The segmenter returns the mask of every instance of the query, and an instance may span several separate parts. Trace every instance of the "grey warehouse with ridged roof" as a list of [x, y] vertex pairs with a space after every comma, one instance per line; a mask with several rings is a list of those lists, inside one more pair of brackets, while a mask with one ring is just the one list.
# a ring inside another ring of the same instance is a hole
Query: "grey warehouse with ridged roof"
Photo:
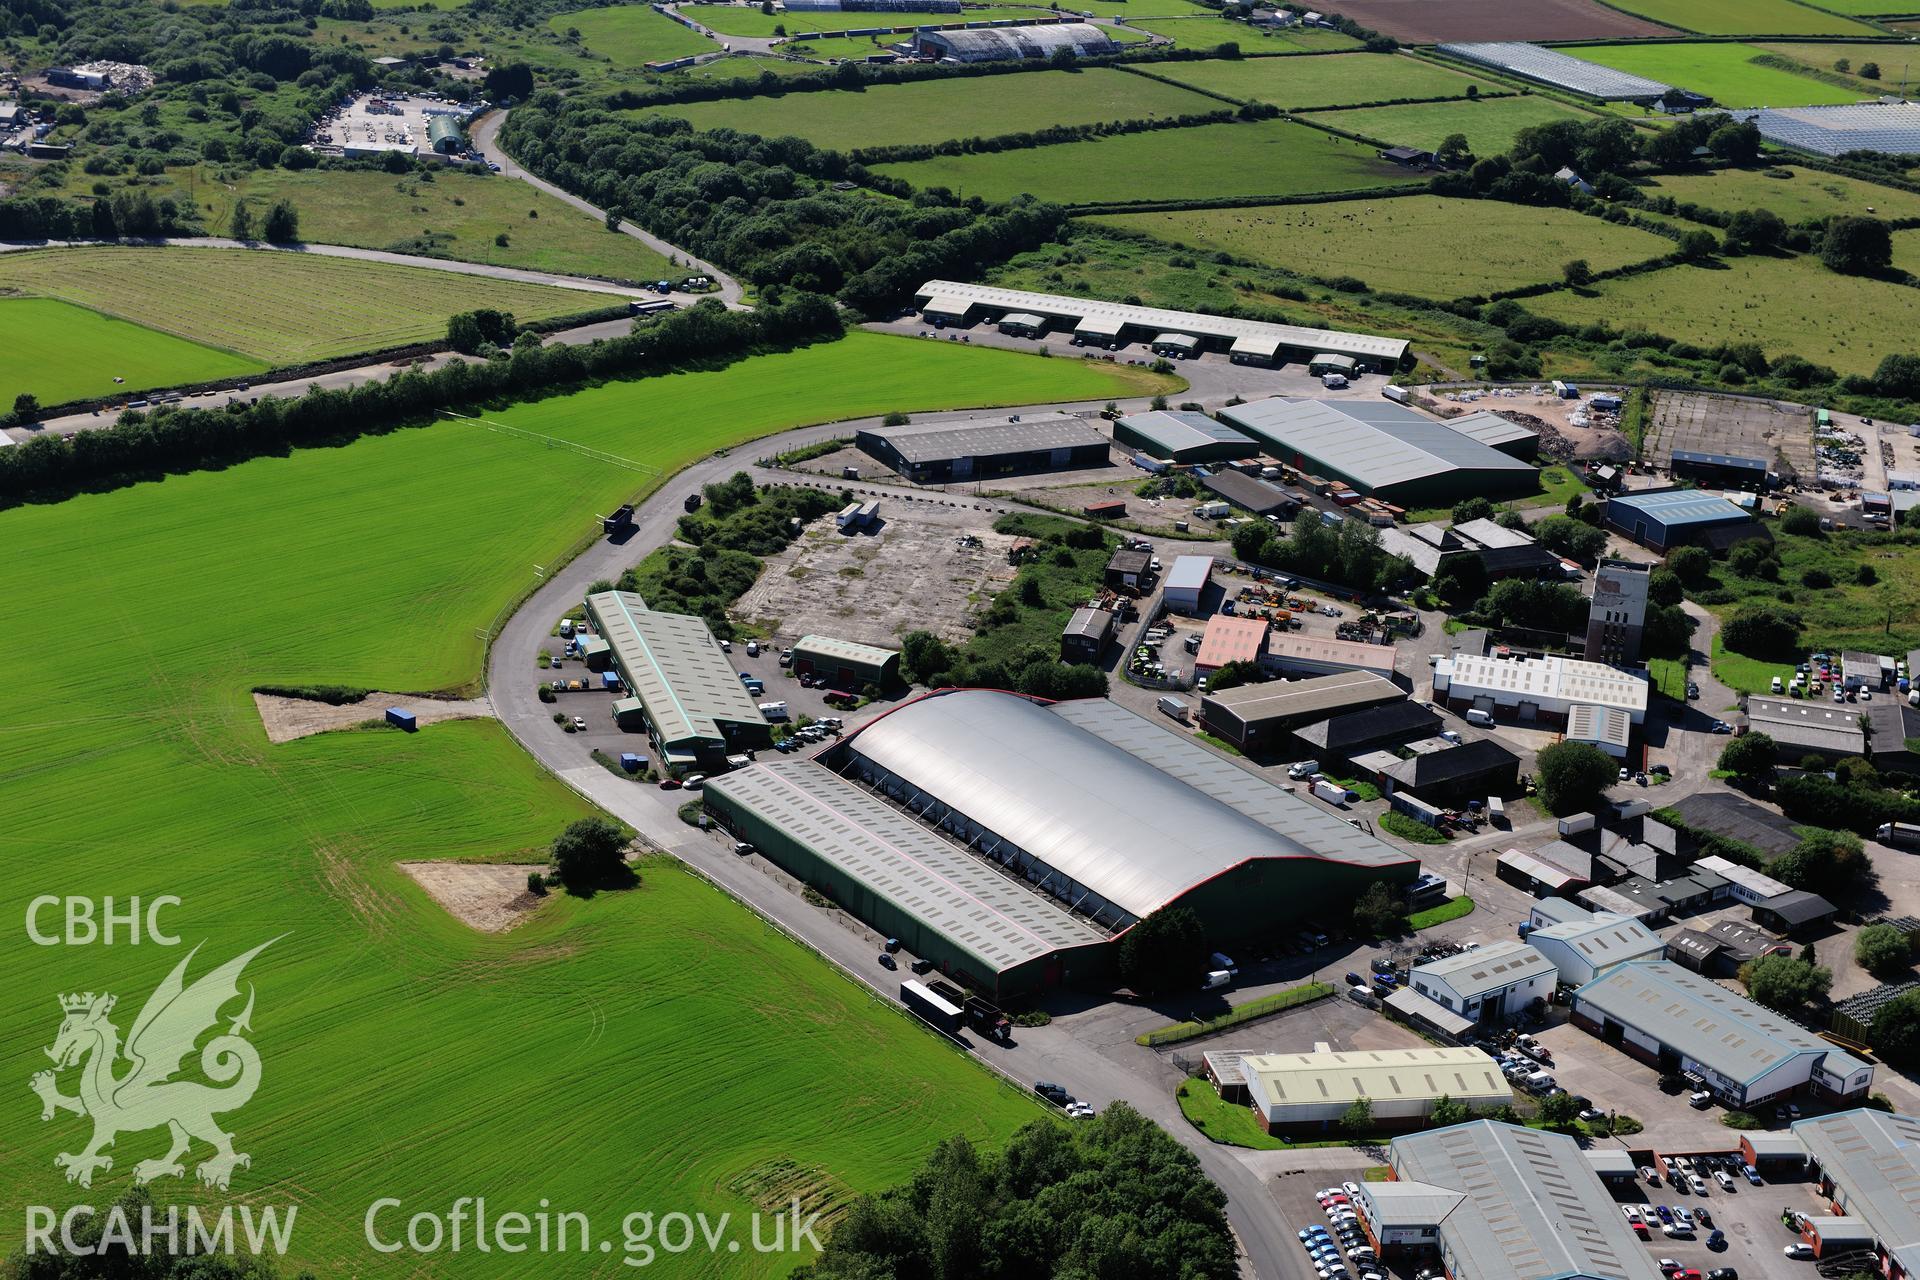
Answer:
[[1084, 935], [1065, 935], [1018, 952], [987, 953], [968, 935], [1008, 909], [895, 890], [874, 874], [872, 849], [890, 844], [895, 863], [910, 846], [922, 866], [944, 859], [980, 872], [1007, 892], [1039, 900], [1023, 908], [1049, 920], [1063, 912], [1101, 944], [1115, 939], [1149, 913], [1176, 902], [1193, 909], [1218, 944], [1271, 933], [1278, 925], [1334, 910], [1373, 883], [1408, 884], [1418, 870], [1414, 859], [1245, 769], [1102, 698], [1048, 705], [1016, 694], [976, 689], [929, 694], [890, 711], [810, 761], [756, 765], [709, 782], [705, 800], [722, 823], [808, 883], [829, 883], [841, 904], [897, 937], [915, 939], [914, 952], [982, 990], [1006, 993], [1086, 976], [1111, 963], [1110, 949], [1089, 949]]

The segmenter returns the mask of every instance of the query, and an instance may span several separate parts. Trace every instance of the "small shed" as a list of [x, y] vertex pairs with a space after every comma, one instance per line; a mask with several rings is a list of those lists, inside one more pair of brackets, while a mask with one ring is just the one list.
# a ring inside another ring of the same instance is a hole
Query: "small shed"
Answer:
[[414, 712], [398, 707], [390, 707], [385, 710], [385, 723], [409, 732], [417, 731], [417, 720]]
[[609, 692], [618, 691], [621, 687], [621, 680], [617, 671], [609, 670], [601, 673], [602, 689]]
[[1091, 519], [1115, 519], [1124, 518], [1127, 512], [1126, 502], [1118, 498], [1098, 501], [1085, 505], [1082, 510], [1082, 515]]
[[637, 774], [643, 771], [647, 764], [647, 757], [636, 753], [621, 753], [619, 759], [620, 765], [625, 772], [632, 774]]

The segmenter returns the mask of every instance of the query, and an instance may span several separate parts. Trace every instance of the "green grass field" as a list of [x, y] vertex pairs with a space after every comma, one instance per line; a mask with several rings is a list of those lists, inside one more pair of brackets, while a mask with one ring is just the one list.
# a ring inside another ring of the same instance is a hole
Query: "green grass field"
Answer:
[[654, 113], [687, 118], [697, 130], [725, 127], [766, 136], [797, 134], [818, 146], [841, 150], [886, 144], [932, 143], [955, 137], [986, 136], [1048, 127], [1127, 119], [1160, 119], [1229, 109], [1224, 103], [1183, 89], [1113, 69], [1038, 71], [1017, 77], [1022, 108], [1017, 117], [1010, 116], [1000, 93], [983, 93], [977, 80], [955, 79], [873, 87], [860, 91], [834, 91], [684, 104], [654, 109]]
[[1564, 211], [1420, 195], [1386, 200], [1114, 215], [1092, 219], [1103, 224], [1139, 231], [1200, 250], [1225, 252], [1309, 274], [1358, 276], [1375, 287], [1445, 300], [1558, 279], [1562, 263], [1582, 257], [1598, 272], [1667, 254], [1673, 242], [1651, 233]]
[[1171, 38], [1178, 47], [1209, 49], [1224, 43], [1238, 43], [1246, 54], [1260, 54], [1341, 51], [1360, 48], [1360, 42], [1339, 32], [1328, 30], [1306, 30], [1265, 32], [1246, 23], [1211, 15], [1176, 19], [1128, 17], [1128, 26]]
[[1313, 113], [1314, 121], [1388, 143], [1434, 149], [1450, 134], [1462, 132], [1476, 155], [1491, 155], [1507, 151], [1520, 128], [1567, 120], [1588, 120], [1593, 116], [1540, 96], [1518, 97], [1423, 104]]
[[1343, 55], [1285, 60], [1273, 58], [1175, 63], [1153, 69], [1155, 75], [1240, 100], [1267, 103], [1287, 110], [1404, 98], [1463, 97], [1474, 84], [1484, 93], [1504, 87], [1411, 57], [1388, 54], [1355, 53]]
[[1872, 27], [1789, 0], [1611, 0], [1614, 7], [1684, 31], [1707, 35], [1871, 35]]
[[0, 374], [0, 405], [11, 406], [16, 396], [30, 392], [45, 406], [76, 399], [255, 373], [268, 367], [261, 362], [117, 319], [70, 303], [40, 298], [0, 298], [0, 347], [9, 353], [4, 372]]
[[1166, 130], [996, 154], [949, 157], [879, 167], [878, 171], [923, 187], [946, 186], [964, 195], [1000, 200], [1025, 192], [1067, 204], [1238, 195], [1284, 195], [1415, 183], [1418, 177], [1381, 161], [1365, 146], [1281, 120], [1248, 124], [1219, 124], [1190, 129]]
[[[240, 189], [258, 211], [284, 195], [300, 210], [302, 233], [309, 241], [417, 253], [512, 267], [609, 278], [633, 282], [657, 280], [673, 270], [666, 259], [632, 236], [610, 234], [602, 223], [518, 180], [447, 169], [426, 181], [426, 175], [397, 176], [377, 172], [257, 170], [248, 175]], [[230, 197], [217, 186], [200, 185], [210, 210], [210, 225], [221, 228], [231, 213]]]
[[279, 366], [445, 337], [447, 316], [484, 305], [503, 308], [523, 320], [574, 314], [617, 303], [611, 295], [474, 277], [430, 269], [279, 252], [183, 248], [89, 247], [0, 254], [0, 286], [92, 307], [148, 327]]
[[[1139, 18], [1161, 17], [1208, 16], [1212, 11], [1186, 0], [1073, 0], [1062, 6], [1062, 12], [1070, 11], [1076, 14], [1089, 14], [1096, 17], [1126, 17], [1131, 22]], [[1033, 5], [1012, 5], [1009, 0], [987, 0], [990, 7], [1002, 8], [1008, 7], [1029, 8]]]
[[556, 15], [547, 23], [552, 30], [563, 33], [570, 28], [579, 30], [587, 50], [611, 59], [616, 67], [636, 68], [650, 61], [660, 61], [718, 51], [718, 44], [644, 5], [626, 5], [589, 9]]
[[1566, 48], [1562, 51], [1602, 65], [1678, 85], [1734, 107], [1766, 105], [1779, 107], [1846, 103], [1860, 100], [1860, 93], [1786, 70], [1755, 64], [1752, 59], [1766, 55], [1759, 47], [1729, 43], [1678, 43], [1668, 44], [1613, 45]]
[[1182, 1113], [1195, 1128], [1217, 1143], [1259, 1150], [1282, 1150], [1291, 1146], [1283, 1138], [1268, 1134], [1261, 1126], [1257, 1115], [1248, 1105], [1225, 1102], [1210, 1082], [1198, 1077], [1184, 1080], [1176, 1091]]
[[1830, 273], [1814, 258], [1755, 258], [1735, 258], [1711, 267], [1679, 266], [1602, 284], [1581, 294], [1564, 291], [1529, 299], [1523, 305], [1537, 313], [1572, 322], [1632, 316], [1661, 332], [1701, 344], [1750, 340], [1761, 344], [1771, 358], [1793, 353], [1844, 373], [1871, 373], [1885, 355], [1911, 350], [1911, 336], [1920, 326], [1920, 290], [1879, 281]]
[[[480, 673], [479, 629], [640, 479], [574, 452], [463, 424], [445, 423], [1, 513], [0, 624], [9, 635], [43, 634], [50, 619], [81, 617], [110, 634], [114, 655], [76, 679], [56, 644], [16, 645], [1, 698], [0, 772], [9, 792], [0, 900], [17, 924], [35, 893], [181, 897], [166, 923], [204, 950], [193, 973], [278, 936], [247, 974], [259, 994], [251, 1027], [267, 1069], [259, 1095], [223, 1120], [253, 1160], [233, 1181], [235, 1199], [300, 1206], [287, 1273], [422, 1277], [527, 1276], [526, 1259], [473, 1253], [375, 1256], [362, 1241], [362, 1216], [380, 1195], [444, 1212], [456, 1196], [485, 1194], [495, 1208], [584, 1210], [609, 1235], [631, 1209], [749, 1212], [760, 1192], [843, 1195], [892, 1183], [954, 1131], [991, 1144], [1040, 1113], [1021, 1097], [674, 863], [648, 863], [639, 891], [551, 901], [515, 932], [483, 936], [452, 920], [393, 865], [401, 859], [540, 860], [546, 842], [582, 805], [489, 721], [324, 735], [270, 747], [246, 691], [256, 683], [335, 682], [411, 690], [467, 685]], [[676, 468], [716, 448], [805, 421], [881, 412], [1119, 393], [1101, 367], [859, 333], [841, 342], [707, 372], [623, 383], [497, 412], [508, 423]], [[121, 1031], [185, 949], [33, 946], [16, 926], [2, 953], [17, 993], [0, 1022], [22, 1085], [58, 1026], [60, 992], [116, 991]], [[22, 1124], [0, 1154], [0, 1189], [17, 1204], [105, 1203], [129, 1187], [131, 1165], [164, 1149], [165, 1133], [124, 1133], [89, 1194], [65, 1184], [52, 1158], [82, 1141], [80, 1120]], [[783, 1274], [799, 1258], [701, 1252], [673, 1262], [675, 1276]], [[155, 1186], [166, 1203], [226, 1202], [190, 1181]], [[542, 1274], [596, 1270], [565, 1258]]]
[[1791, 224], [1841, 213], [1879, 216], [1884, 219], [1920, 217], [1920, 195], [1864, 181], [1802, 168], [1785, 167], [1766, 170], [1724, 170], [1711, 174], [1661, 176], [1645, 185], [1646, 192], [1725, 211], [1768, 208]]

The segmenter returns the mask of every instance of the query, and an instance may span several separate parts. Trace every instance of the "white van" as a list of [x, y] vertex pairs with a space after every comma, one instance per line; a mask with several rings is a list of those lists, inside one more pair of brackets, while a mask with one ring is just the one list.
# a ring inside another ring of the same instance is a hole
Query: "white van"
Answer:
[[1232, 980], [1232, 975], [1226, 970], [1214, 970], [1207, 973], [1202, 985], [1202, 990], [1212, 990], [1228, 986]]
[[784, 721], [789, 719], [789, 712], [788, 705], [785, 701], [758, 703], [758, 709], [768, 721]]
[[1288, 770], [1288, 778], [1295, 781], [1304, 780], [1319, 771], [1320, 766], [1318, 760], [1304, 760], [1291, 765]]
[[1491, 713], [1481, 709], [1473, 708], [1467, 710], [1464, 714], [1464, 718], [1471, 724], [1486, 727], [1492, 726], [1495, 722]]

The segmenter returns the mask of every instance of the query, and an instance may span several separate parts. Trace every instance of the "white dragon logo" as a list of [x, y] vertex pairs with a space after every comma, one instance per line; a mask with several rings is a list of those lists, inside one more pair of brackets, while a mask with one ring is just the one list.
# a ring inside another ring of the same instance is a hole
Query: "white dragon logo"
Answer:
[[[191, 1080], [172, 1080], [202, 1034], [218, 1023], [221, 1008], [238, 997], [241, 971], [276, 938], [226, 963], [187, 986], [183, 977], [198, 948], [194, 947], [152, 994], [131, 1027], [123, 1051], [118, 1030], [108, 1018], [117, 1000], [112, 994], [73, 994], [59, 997], [64, 1017], [53, 1045], [45, 1050], [56, 1066], [33, 1076], [30, 1087], [41, 1098], [43, 1122], [63, 1110], [94, 1119], [94, 1135], [82, 1153], [60, 1153], [54, 1161], [69, 1181], [90, 1188], [95, 1170], [111, 1171], [112, 1158], [101, 1153], [121, 1132], [167, 1127], [172, 1145], [164, 1157], [140, 1161], [133, 1170], [136, 1184], [185, 1174], [181, 1159], [196, 1138], [214, 1147], [214, 1155], [196, 1167], [199, 1181], [225, 1191], [235, 1167], [250, 1166], [250, 1156], [234, 1151], [231, 1136], [213, 1118], [247, 1104], [260, 1084], [261, 1064], [257, 1051], [242, 1035], [249, 1027], [255, 997], [249, 984], [246, 1005], [225, 1031], [208, 1041], [200, 1053], [200, 1070], [221, 1089]], [[56, 1074], [84, 1061], [77, 1098], [60, 1094]]]

